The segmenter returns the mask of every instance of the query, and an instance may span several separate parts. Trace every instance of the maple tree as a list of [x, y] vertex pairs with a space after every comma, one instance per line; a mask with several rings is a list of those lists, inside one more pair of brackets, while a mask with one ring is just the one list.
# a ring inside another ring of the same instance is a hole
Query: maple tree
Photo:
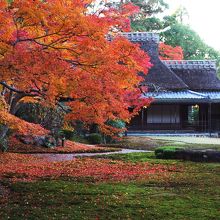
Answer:
[[[94, 123], [99, 125], [102, 132], [111, 134], [115, 132], [112, 127], [107, 125], [105, 121], [121, 119], [127, 122], [144, 105], [149, 105], [150, 99], [140, 99], [141, 91], [138, 86], [142, 78], [136, 73], [141, 71], [146, 74], [151, 65], [149, 57], [140, 49], [139, 45], [133, 44], [123, 37], [115, 36], [110, 42], [106, 36], [110, 33], [115, 34], [116, 30], [128, 30], [128, 17], [136, 8], [131, 9], [131, 5], [126, 5], [119, 10], [112, 8], [105, 7], [93, 13], [90, 7], [96, 1], [90, 0], [61, 0], [31, 1], [15, 0], [9, 3], [5, 0], [0, 0], [0, 71], [1, 101], [0, 118], [1, 124], [9, 126], [16, 123], [15, 116], [21, 102], [36, 102], [54, 107], [59, 106], [61, 101], [68, 101], [67, 105], [73, 110], [67, 115], [66, 120], [81, 120], [88, 124]], [[18, 123], [20, 127], [25, 126], [21, 119]], [[128, 108], [132, 106], [134, 110], [130, 113]]]
[[159, 45], [159, 56], [161, 60], [183, 60], [184, 58], [183, 53], [183, 49], [179, 46], [173, 47], [164, 43], [161, 42]]

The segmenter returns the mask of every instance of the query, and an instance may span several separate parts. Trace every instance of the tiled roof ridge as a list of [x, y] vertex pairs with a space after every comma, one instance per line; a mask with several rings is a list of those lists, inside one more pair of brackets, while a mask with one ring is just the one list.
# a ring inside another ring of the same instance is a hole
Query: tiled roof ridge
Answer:
[[151, 32], [121, 32], [120, 35], [127, 38], [129, 40], [134, 42], [143, 41], [151, 40], [157, 42], [155, 43], [159, 43], [159, 34]]
[[163, 60], [162, 62], [167, 66], [172, 69], [216, 69], [216, 62], [213, 60]]
[[[151, 32], [121, 32], [116, 35], [117, 37], [117, 35], [122, 36], [128, 39], [129, 41], [134, 42], [152, 41], [154, 41], [155, 43], [159, 43], [159, 34]], [[111, 35], [111, 34], [106, 37], [110, 40], [111, 40], [115, 37]]]

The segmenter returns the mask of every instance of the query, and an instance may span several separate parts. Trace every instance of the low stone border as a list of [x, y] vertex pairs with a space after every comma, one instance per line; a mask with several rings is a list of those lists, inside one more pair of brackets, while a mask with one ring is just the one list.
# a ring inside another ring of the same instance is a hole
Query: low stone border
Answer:
[[176, 159], [192, 161], [197, 162], [220, 162], [220, 151], [218, 151], [211, 149], [176, 149], [176, 150], [169, 151], [171, 150], [165, 150], [160, 153], [161, 154], [156, 154], [156, 157], [162, 159]]
[[220, 162], [220, 152], [215, 150], [209, 149], [205, 149], [207, 150], [177, 150], [175, 154], [176, 154], [176, 158], [179, 159], [194, 161], [199, 162]]

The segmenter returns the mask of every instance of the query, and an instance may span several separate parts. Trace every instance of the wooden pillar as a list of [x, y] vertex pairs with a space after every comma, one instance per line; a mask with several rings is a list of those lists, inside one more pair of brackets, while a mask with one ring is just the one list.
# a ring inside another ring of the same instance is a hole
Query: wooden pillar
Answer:
[[143, 131], [144, 127], [144, 108], [142, 108], [141, 111], [141, 128]]
[[212, 126], [212, 120], [211, 122], [212, 118], [211, 116], [212, 114], [212, 105], [210, 104], [212, 104], [210, 100], [209, 99], [208, 113], [208, 125], [209, 135], [211, 138]]

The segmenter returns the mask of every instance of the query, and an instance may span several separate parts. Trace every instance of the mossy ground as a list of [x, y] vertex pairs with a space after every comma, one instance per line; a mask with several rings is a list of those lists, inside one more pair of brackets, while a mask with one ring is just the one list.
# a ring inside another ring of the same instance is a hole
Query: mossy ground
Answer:
[[156, 159], [152, 153], [134, 153], [132, 154], [104, 156], [112, 159], [121, 160], [129, 162], [143, 162], [167, 164], [171, 164], [183, 168], [179, 171], [170, 173], [168, 178], [161, 179], [156, 176], [146, 180], [137, 180], [122, 182], [96, 182], [88, 178], [75, 179], [43, 180], [28, 183], [20, 182], [16, 183], [2, 182], [2, 185], [8, 189], [10, 193], [7, 198], [1, 200], [0, 219], [64, 219], [148, 219], [154, 220], [161, 219], [169, 220], [172, 219], [195, 219], [208, 220], [220, 219], [220, 164], [184, 162], [172, 160], [162, 160]]

